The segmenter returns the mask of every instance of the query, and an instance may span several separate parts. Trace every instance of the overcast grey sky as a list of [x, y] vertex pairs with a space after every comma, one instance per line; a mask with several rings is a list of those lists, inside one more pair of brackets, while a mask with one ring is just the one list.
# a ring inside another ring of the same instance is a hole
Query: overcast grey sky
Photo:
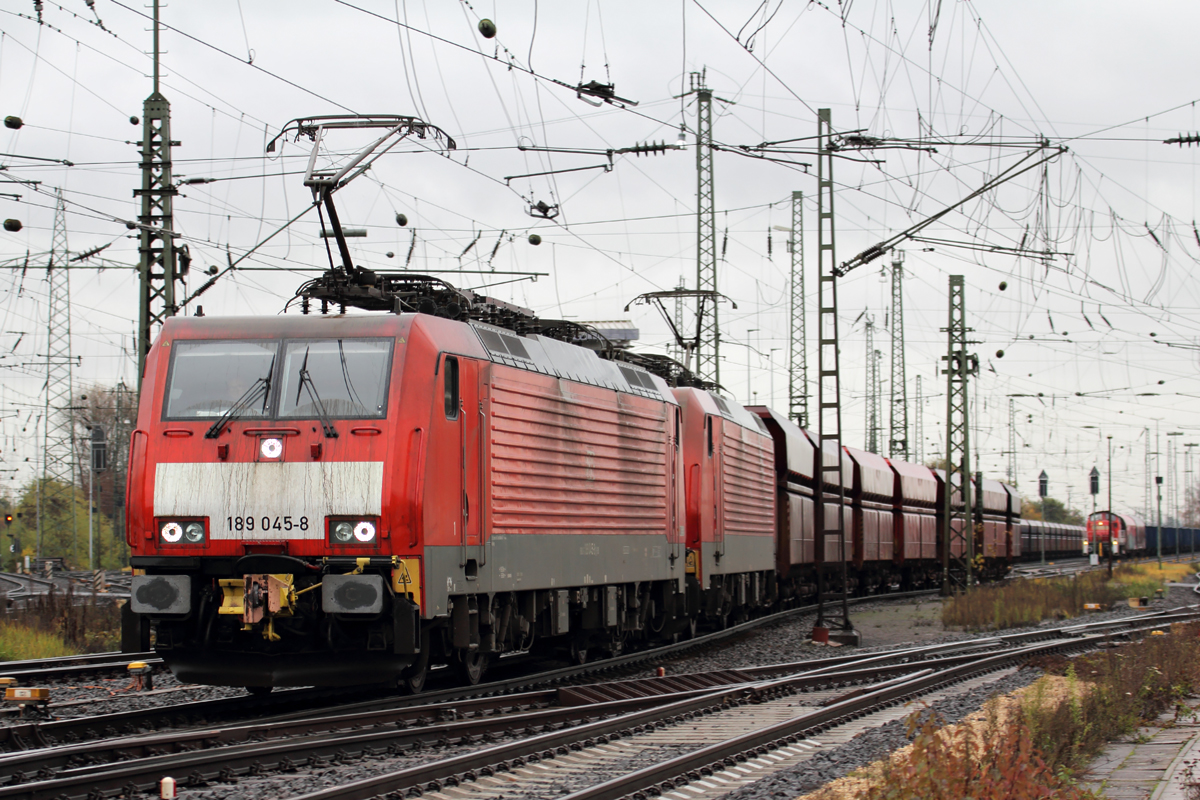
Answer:
[[[509, 274], [443, 276], [552, 315], [591, 321], [631, 317], [642, 330], [642, 348], [662, 351], [667, 329], [647, 306], [622, 311], [637, 294], [695, 281], [695, 107], [679, 95], [701, 69], [718, 98], [714, 138], [729, 148], [715, 157], [720, 287], [739, 307], [723, 314], [722, 380], [733, 397], [786, 407], [788, 236], [791, 192], [804, 191], [809, 283], [815, 284], [815, 176], [800, 165], [812, 156], [780, 154], [787, 164], [760, 159], [738, 147], [814, 135], [817, 108], [831, 108], [836, 130], [923, 142], [937, 151], [884, 149], [835, 163], [837, 247], [841, 261], [955, 202], [1022, 157], [1041, 137], [1069, 152], [960, 209], [924, 232], [932, 238], [1072, 254], [1040, 259], [907, 242], [905, 317], [910, 398], [916, 374], [923, 376], [926, 459], [941, 447], [945, 381], [934, 372], [945, 345], [947, 275], [966, 275], [968, 312], [982, 363], [975, 414], [983, 470], [1003, 479], [1007, 465], [1009, 394], [1045, 396], [1016, 398], [1019, 485], [1032, 495], [1039, 470], [1050, 473], [1052, 495], [1088, 511], [1087, 473], [1095, 462], [1105, 471], [1105, 435], [1114, 436], [1114, 492], [1122, 509], [1143, 506], [1147, 425], [1200, 441], [1196, 350], [1200, 337], [1193, 269], [1200, 252], [1195, 226], [1197, 149], [1160, 144], [1163, 138], [1199, 129], [1194, 41], [1200, 9], [1192, 3], [1040, 2], [719, 2], [599, 3], [208, 0], [163, 8], [163, 92], [171, 102], [176, 178], [217, 178], [216, 182], [182, 187], [174, 217], [199, 266], [223, 265], [251, 247], [310, 202], [299, 174], [308, 148], [291, 142], [269, 159], [262, 145], [290, 118], [347, 112], [413, 114], [447, 131], [460, 148], [448, 157], [406, 144], [336, 196], [344, 224], [370, 230], [352, 243], [356, 261], [377, 268], [541, 273], [535, 282]], [[71, 251], [106, 245], [109, 270], [72, 270], [73, 329], [81, 382], [135, 382], [131, 352], [136, 300], [136, 246], [121, 221], [136, 217], [138, 117], [150, 88], [148, 8], [121, 0], [45, 2], [40, 27], [31, 1], [0, 1], [0, 115], [21, 115], [27, 126], [2, 133], [5, 175], [42, 181], [41, 191], [6, 185], [0, 215], [23, 220], [21, 233], [0, 233], [0, 259], [44, 264], [54, 218], [50, 186], [65, 189]], [[45, 341], [45, 271], [0, 271], [1, 467], [20, 468], [32, 456]], [[202, 298], [207, 314], [277, 314], [310, 268], [328, 264], [312, 214], [243, 263], [259, 269], [231, 273]], [[862, 446], [865, 420], [864, 319], [872, 317], [887, 379], [889, 285], [876, 262], [849, 275], [841, 285], [846, 442]], [[505, 182], [506, 176], [602, 164], [598, 155], [521, 153], [517, 145], [605, 150], [647, 141], [675, 142], [683, 123], [687, 148], [652, 157], [615, 156], [612, 172], [596, 169]], [[590, 106], [564, 85], [610, 83], [637, 107]], [[562, 207], [554, 222], [531, 218], [525, 208], [538, 200]], [[360, 141], [346, 136], [329, 142], [331, 162]], [[475, 25], [485, 15], [498, 24], [496, 40], [482, 39]], [[71, 159], [71, 169], [13, 157]]]

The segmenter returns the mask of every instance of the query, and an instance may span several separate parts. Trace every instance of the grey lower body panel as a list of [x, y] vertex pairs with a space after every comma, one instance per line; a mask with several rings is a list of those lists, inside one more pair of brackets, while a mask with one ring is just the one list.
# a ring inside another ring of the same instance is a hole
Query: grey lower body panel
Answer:
[[[591, 535], [557, 534], [516, 535], [494, 535], [484, 547], [425, 547], [424, 552], [424, 585], [425, 617], [447, 614], [451, 595], [498, 593], [667, 580], [683, 581], [685, 567], [684, 545], [670, 545], [664, 535]], [[469, 570], [474, 570], [474, 577], [468, 578]]]
[[711, 576], [722, 574], [732, 574], [775, 570], [775, 541], [772, 535], [728, 535], [723, 543], [701, 542], [700, 559], [705, 586]]

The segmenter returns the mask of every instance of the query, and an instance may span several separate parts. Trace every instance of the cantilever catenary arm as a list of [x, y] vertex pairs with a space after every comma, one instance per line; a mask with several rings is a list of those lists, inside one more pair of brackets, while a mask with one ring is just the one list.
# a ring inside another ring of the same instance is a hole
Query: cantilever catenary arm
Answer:
[[918, 223], [863, 251], [832, 271], [835, 276], [842, 277], [855, 268], [866, 264], [880, 257], [897, 244], [906, 239], [913, 238], [916, 233], [973, 199], [1030, 170], [1068, 151], [1066, 147], [1060, 146], [1034, 161], [1027, 163], [1046, 147], [1039, 148], [1024, 155], [1018, 162], [985, 183], [966, 197]]

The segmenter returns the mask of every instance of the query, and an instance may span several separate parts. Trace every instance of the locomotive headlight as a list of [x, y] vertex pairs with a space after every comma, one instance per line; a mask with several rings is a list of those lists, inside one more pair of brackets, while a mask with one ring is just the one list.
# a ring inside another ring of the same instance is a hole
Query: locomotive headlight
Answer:
[[184, 534], [184, 530], [180, 524], [176, 522], [168, 522], [161, 528], [161, 536], [163, 540], [169, 543], [176, 543], [180, 541]]
[[191, 522], [186, 524], [183, 531], [184, 539], [189, 543], [195, 544], [203, 542], [205, 533], [203, 524], [199, 522]]
[[350, 542], [354, 535], [354, 528], [350, 522], [343, 521], [335, 523], [332, 532], [334, 540], [339, 543], [346, 543]]
[[374, 524], [369, 521], [360, 521], [354, 528], [353, 535], [359, 542], [366, 543], [373, 541], [376, 534], [376, 529]]
[[260, 444], [260, 452], [263, 458], [270, 459], [277, 459], [282, 455], [283, 447], [282, 440], [277, 438], [263, 438]]

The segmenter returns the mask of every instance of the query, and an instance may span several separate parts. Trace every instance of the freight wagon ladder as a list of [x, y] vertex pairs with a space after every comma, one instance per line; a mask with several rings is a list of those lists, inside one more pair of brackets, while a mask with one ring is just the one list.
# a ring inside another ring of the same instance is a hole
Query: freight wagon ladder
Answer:
[[[816, 496], [815, 520], [818, 602], [818, 615], [812, 638], [819, 640], [826, 637], [845, 643], [857, 643], [858, 635], [850, 621], [848, 605], [847, 549], [844, 507], [845, 491], [841, 469], [842, 461], [839, 352], [832, 164], [833, 160], [831, 118], [830, 109], [819, 109], [818, 114], [818, 385], [817, 428], [819, 469]], [[831, 520], [827, 512], [833, 512], [835, 520]]]

